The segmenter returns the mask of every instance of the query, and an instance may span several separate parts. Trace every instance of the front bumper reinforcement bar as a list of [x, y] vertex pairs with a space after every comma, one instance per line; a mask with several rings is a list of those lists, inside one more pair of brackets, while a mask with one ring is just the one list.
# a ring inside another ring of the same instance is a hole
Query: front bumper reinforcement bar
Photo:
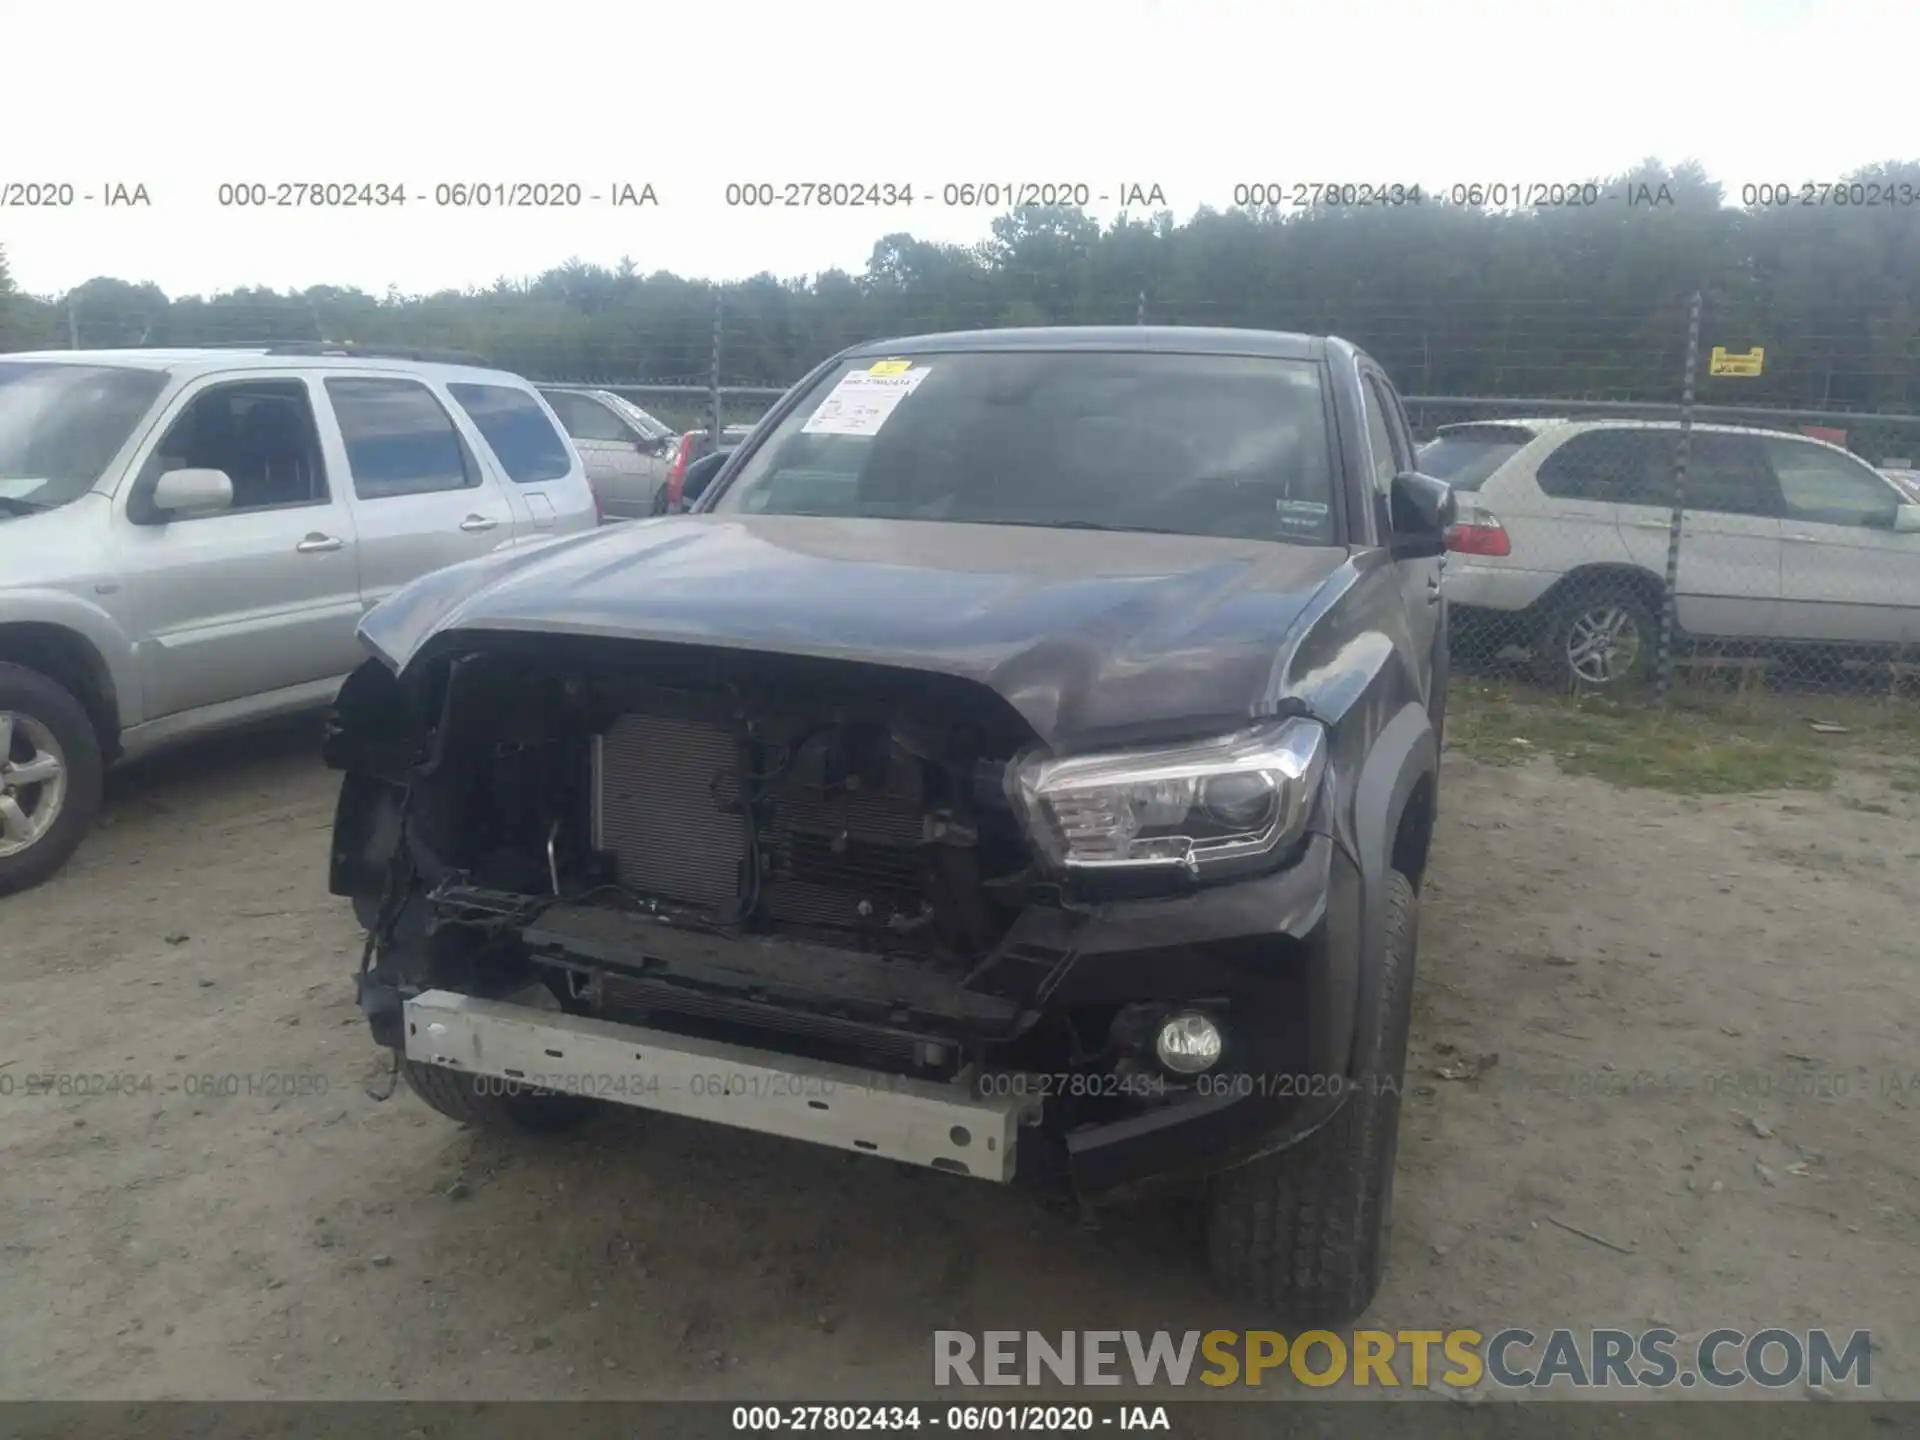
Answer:
[[1002, 1183], [1013, 1179], [1018, 1129], [1037, 1119], [1038, 1096], [976, 1094], [966, 1079], [943, 1084], [526, 1006], [434, 989], [405, 1001], [406, 1058], [483, 1077], [762, 1132]]

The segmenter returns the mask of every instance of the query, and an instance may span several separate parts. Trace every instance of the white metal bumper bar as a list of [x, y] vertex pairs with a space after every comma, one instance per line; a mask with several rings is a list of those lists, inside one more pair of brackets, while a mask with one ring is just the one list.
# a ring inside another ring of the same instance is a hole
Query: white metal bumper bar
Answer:
[[482, 1077], [724, 1124], [999, 1182], [1010, 1181], [1014, 1172], [1016, 1135], [1033, 1097], [976, 1095], [963, 1084], [940, 1084], [520, 1005], [435, 990], [406, 1001], [406, 1058]]

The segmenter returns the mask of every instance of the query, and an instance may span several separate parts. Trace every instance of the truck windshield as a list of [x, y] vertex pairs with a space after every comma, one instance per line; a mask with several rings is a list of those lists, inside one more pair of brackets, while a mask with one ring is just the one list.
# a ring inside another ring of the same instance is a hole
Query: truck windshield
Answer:
[[168, 381], [165, 371], [74, 363], [0, 359], [0, 518], [68, 503], [89, 491], [99, 480]]
[[903, 519], [1087, 529], [1142, 530], [1316, 544], [1334, 543], [1333, 472], [1319, 363], [1170, 352], [1029, 351], [938, 354], [898, 360], [853, 359], [821, 378], [755, 450], [710, 508], [718, 512]]

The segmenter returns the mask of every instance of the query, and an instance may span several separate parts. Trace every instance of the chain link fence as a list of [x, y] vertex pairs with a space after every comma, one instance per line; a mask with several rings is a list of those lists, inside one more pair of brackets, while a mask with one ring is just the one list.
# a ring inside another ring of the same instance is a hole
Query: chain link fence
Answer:
[[1906, 474], [1920, 443], [1920, 416], [1696, 403], [1703, 381], [1721, 390], [1764, 369], [1764, 346], [1702, 353], [1712, 314], [1694, 298], [1676, 404], [1592, 400], [1415, 397], [1408, 408], [1422, 440], [1422, 466], [1455, 485], [1461, 518], [1447, 566], [1456, 662], [1468, 670], [1523, 675], [1556, 689], [1625, 693], [1648, 687], [1662, 696], [1676, 683], [1751, 691], [1851, 691], [1920, 696], [1920, 490]]
[[[1424, 469], [1453, 483], [1461, 511], [1447, 568], [1455, 664], [1468, 673], [1522, 679], [1562, 692], [1662, 695], [1675, 684], [1737, 691], [1846, 691], [1920, 698], [1920, 476], [1909, 475], [1920, 448], [1920, 415], [1730, 404], [1739, 375], [1719, 376], [1701, 337], [1713, 334], [1711, 309], [1698, 301], [1675, 312], [1675, 333], [1661, 338], [1676, 356], [1671, 399], [1411, 395], [1406, 401]], [[723, 322], [708, 385], [596, 382], [679, 428], [752, 424], [782, 392], [778, 387], [719, 385], [725, 353]], [[1730, 368], [1754, 367], [1749, 346]], [[1144, 295], [1132, 319], [1147, 321]], [[1710, 382], [1713, 404], [1698, 398]]]
[[[1220, 300], [1156, 307], [1150, 295], [1127, 292], [1086, 322], [1260, 326], [1346, 333], [1397, 369], [1425, 468], [1454, 484], [1461, 517], [1447, 565], [1456, 666], [1470, 673], [1522, 678], [1560, 690], [1661, 694], [1676, 683], [1763, 690], [1920, 693], [1920, 481], [1907, 474], [1920, 456], [1920, 414], [1897, 413], [1914, 395], [1920, 343], [1904, 331], [1862, 360], [1857, 335], [1798, 334], [1771, 349], [1732, 306], [1693, 296], [1578, 322], [1518, 302], [1502, 313], [1269, 314]], [[755, 422], [802, 365], [867, 335], [850, 331], [796, 345], [772, 313], [721, 287], [686, 286], [680, 310], [630, 334], [603, 332], [584, 349], [556, 337], [551, 357], [513, 341], [529, 379], [610, 390], [676, 430], [708, 433]], [[139, 307], [83, 312], [67, 308], [71, 344], [199, 343], [191, 306], [156, 321]], [[1052, 322], [1056, 308], [991, 300], [973, 310], [948, 304], [889, 320], [890, 333]], [[258, 319], [226, 305], [220, 338], [310, 325], [326, 339], [352, 319], [264, 304]], [[1886, 396], [1881, 408], [1792, 408], [1754, 402], [1756, 396]], [[1497, 387], [1491, 394], [1431, 395], [1424, 387], [1467, 362]]]

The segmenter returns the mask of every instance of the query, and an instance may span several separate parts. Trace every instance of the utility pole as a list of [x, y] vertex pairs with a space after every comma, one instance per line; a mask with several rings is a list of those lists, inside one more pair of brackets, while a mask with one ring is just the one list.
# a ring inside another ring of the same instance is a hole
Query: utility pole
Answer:
[[1668, 547], [1657, 666], [1657, 697], [1664, 704], [1669, 694], [1673, 664], [1673, 644], [1676, 625], [1676, 598], [1681, 550], [1701, 322], [1702, 295], [1696, 290], [1690, 300], [1686, 355], [1686, 369], [1682, 392], [1679, 437], [1675, 456], [1673, 496], [1669, 522]]
[[714, 287], [714, 306], [710, 374], [710, 406], [711, 442], [714, 449], [720, 448], [723, 429], [723, 402], [721, 386], [721, 357], [723, 322], [723, 287], [717, 282]]

